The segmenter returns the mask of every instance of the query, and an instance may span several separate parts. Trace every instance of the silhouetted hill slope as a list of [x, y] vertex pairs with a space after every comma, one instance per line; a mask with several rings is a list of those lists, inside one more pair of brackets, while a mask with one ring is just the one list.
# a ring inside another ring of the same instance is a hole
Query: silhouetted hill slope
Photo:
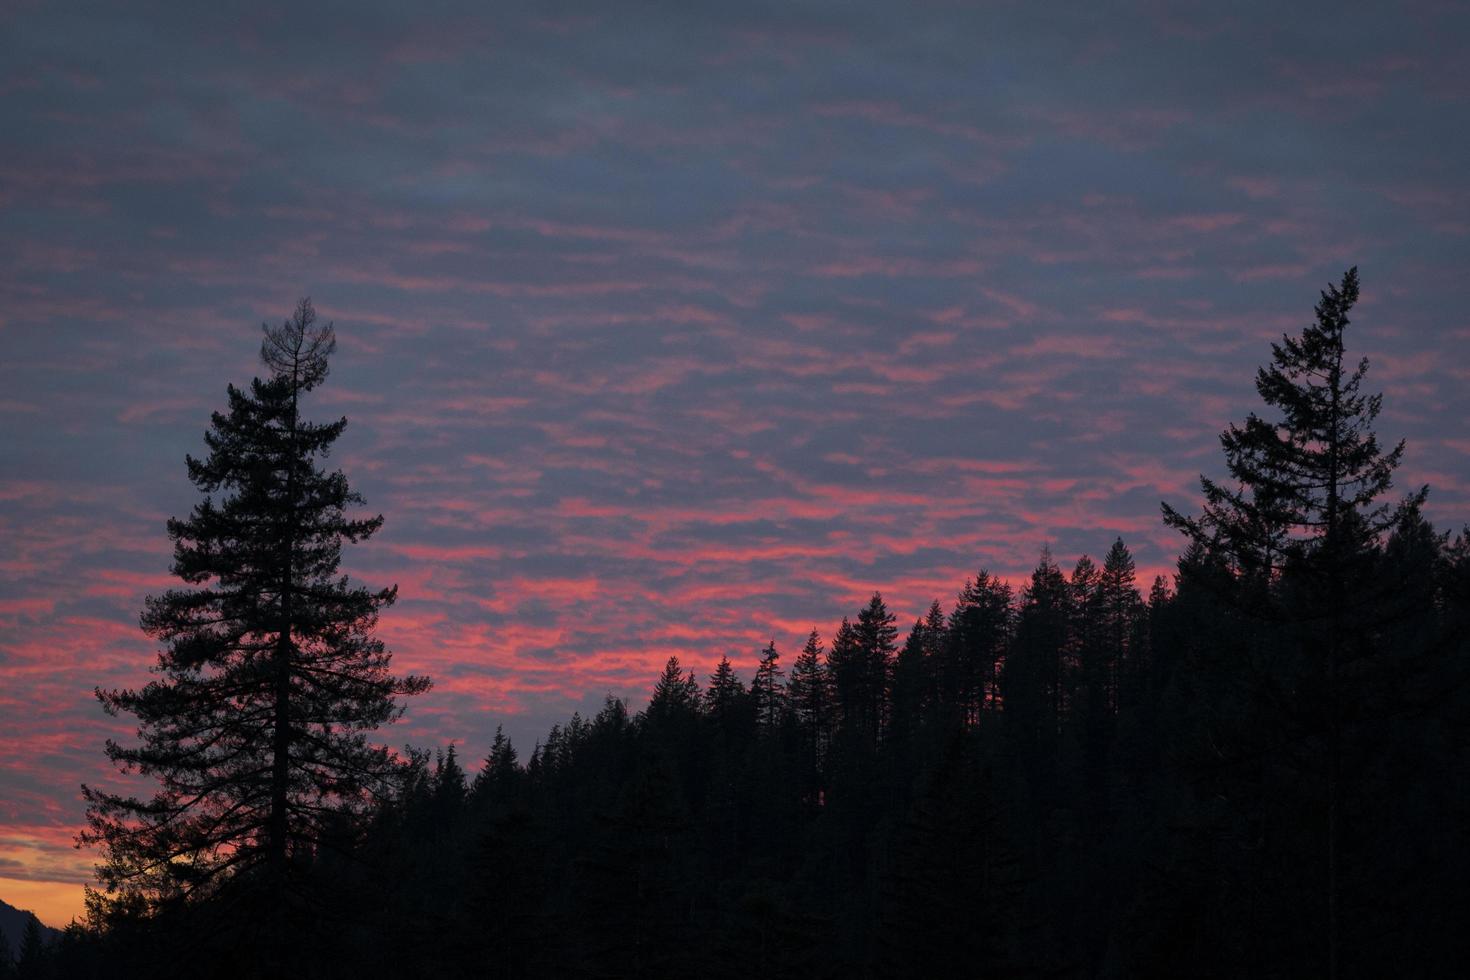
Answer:
[[[0, 899], [0, 932], [5, 936], [13, 954], [17, 951], [29, 920], [36, 917], [31, 911], [17, 908]], [[60, 931], [41, 923], [41, 928], [48, 942], [54, 942], [60, 937]]]

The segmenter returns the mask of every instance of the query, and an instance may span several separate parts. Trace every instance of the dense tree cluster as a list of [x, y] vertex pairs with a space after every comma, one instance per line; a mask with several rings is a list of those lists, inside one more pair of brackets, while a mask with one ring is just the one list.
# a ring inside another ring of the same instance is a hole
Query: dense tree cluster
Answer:
[[[1220, 590], [1218, 558], [1191, 548], [1172, 587], [1159, 579], [1141, 596], [1126, 546], [1114, 541], [1100, 567], [1084, 555], [1065, 572], [1047, 552], [1017, 593], [982, 571], [946, 610], [937, 604], [899, 639], [879, 594], [824, 642], [815, 632], [787, 672], [774, 644], [762, 650], [748, 688], [728, 659], [702, 679], [671, 658], [641, 713], [612, 698], [596, 716], [556, 725], [524, 761], [499, 732], [472, 778], [455, 752], [411, 753], [396, 800], [378, 812], [358, 864], [324, 864], [318, 871], [340, 903], [303, 922], [296, 942], [303, 975], [358, 975], [394, 963], [434, 976], [1033, 976], [1312, 976], [1325, 971], [1327, 842], [1316, 668], [1300, 661], [1293, 641], [1236, 606], [1240, 596]], [[1375, 574], [1411, 584], [1420, 601], [1354, 641], [1359, 690], [1345, 725], [1341, 900], [1346, 975], [1449, 975], [1466, 954], [1466, 770], [1467, 706], [1463, 679], [1470, 623], [1470, 545], [1463, 534], [1452, 543], [1416, 517], [1371, 550]], [[150, 949], [154, 943], [120, 929], [112, 940]]]
[[[1367, 364], [1344, 368], [1342, 335], [1358, 284], [1352, 272], [1319, 303], [1316, 325], [1277, 346], [1257, 385], [1281, 418], [1228, 428], [1222, 440], [1234, 485], [1205, 481], [1206, 508], [1199, 518], [1164, 509], [1187, 543], [1174, 577], [1141, 584], [1124, 541], [1063, 566], [1047, 549], [1018, 589], [983, 570], [902, 630], [880, 593], [826, 634], [814, 628], [799, 651], [753, 646], [747, 674], [725, 657], [704, 677], [670, 657], [641, 712], [610, 696], [598, 714], [557, 725], [523, 757], [500, 730], [471, 774], [455, 749], [406, 752], [392, 793], [355, 820], [350, 849], [304, 853], [296, 869], [316, 903], [293, 909], [291, 975], [480, 977], [1299, 976], [1454, 976], [1470, 957], [1470, 793], [1470, 529], [1452, 539], [1422, 518], [1423, 491], [1396, 502], [1384, 497], [1403, 447], [1382, 451], [1371, 432], [1380, 401], [1357, 391]], [[161, 958], [194, 955], [203, 973], [254, 975], [260, 965], [218, 937], [197, 935], [177, 909], [127, 915], [113, 907], [108, 917], [71, 930], [47, 962], [56, 975], [84, 975], [105, 957], [109, 975], [154, 975]]]

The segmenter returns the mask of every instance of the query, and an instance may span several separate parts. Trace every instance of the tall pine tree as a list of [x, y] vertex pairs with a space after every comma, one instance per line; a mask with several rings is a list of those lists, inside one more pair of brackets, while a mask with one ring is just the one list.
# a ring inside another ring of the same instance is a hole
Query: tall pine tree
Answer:
[[786, 690], [782, 681], [783, 671], [779, 663], [780, 657], [773, 638], [762, 651], [760, 662], [750, 689], [757, 725], [763, 734], [770, 734], [779, 727], [786, 712]]
[[831, 733], [833, 696], [830, 672], [824, 662], [822, 645], [818, 631], [814, 628], [810, 632], [801, 652], [795, 659], [788, 688], [788, 700], [795, 718], [801, 746], [802, 766], [806, 783], [803, 791], [815, 798], [818, 790], [818, 775], [825, 761]]
[[339, 575], [342, 544], [366, 540], [380, 528], [383, 517], [353, 518], [348, 510], [364, 503], [340, 471], [328, 472], [319, 465], [346, 427], [346, 418], [320, 425], [301, 418], [300, 399], [325, 380], [335, 340], [331, 325], [319, 326], [309, 300], [302, 300], [290, 321], [266, 331], [260, 355], [270, 374], [244, 390], [228, 387], [229, 411], [213, 415], [204, 459], [187, 458], [188, 477], [205, 496], [186, 519], [167, 522], [174, 549], [173, 571], [188, 586], [149, 598], [141, 618], [143, 630], [161, 644], [154, 680], [143, 688], [96, 692], [108, 714], [136, 716], [141, 745], [107, 744], [107, 756], [124, 771], [155, 777], [161, 785], [151, 800], [85, 788], [89, 822], [79, 841], [102, 848], [98, 878], [117, 901], [158, 907], [207, 896], [235, 884], [251, 899], [243, 907], [268, 911], [262, 929], [279, 953], [306, 867], [321, 848], [350, 848], [350, 818], [388, 790], [396, 762], [386, 749], [368, 741], [374, 731], [402, 714], [400, 698], [426, 690], [428, 678], [393, 676], [390, 655], [374, 634], [380, 610], [394, 601], [397, 587], [370, 591]]
[[1404, 451], [1403, 441], [1385, 451], [1372, 429], [1382, 405], [1381, 396], [1362, 391], [1369, 360], [1348, 361], [1344, 340], [1350, 311], [1360, 296], [1355, 267], [1321, 294], [1314, 321], [1299, 335], [1272, 344], [1272, 363], [1257, 372], [1256, 390], [1275, 417], [1248, 416], [1243, 426], [1231, 424], [1220, 437], [1233, 487], [1201, 477], [1205, 508], [1199, 517], [1187, 517], [1164, 503], [1164, 519], [1234, 572], [1227, 591], [1234, 605], [1256, 619], [1279, 624], [1300, 655], [1282, 689], [1292, 692], [1274, 705], [1320, 749], [1325, 816], [1325, 973], [1334, 978], [1341, 970], [1341, 840], [1345, 734], [1359, 698], [1380, 696], [1353, 683], [1352, 674], [1362, 667], [1362, 639], [1381, 623], [1384, 597], [1373, 571], [1382, 536], [1412, 520], [1428, 491], [1425, 487], [1398, 503], [1384, 499]]

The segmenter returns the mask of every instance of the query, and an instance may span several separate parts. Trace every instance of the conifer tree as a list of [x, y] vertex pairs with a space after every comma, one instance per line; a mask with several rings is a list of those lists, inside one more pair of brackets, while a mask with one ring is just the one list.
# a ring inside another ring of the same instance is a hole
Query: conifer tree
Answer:
[[656, 682], [651, 697], [649, 707], [651, 714], [656, 705], [660, 711], [666, 707], [680, 704], [683, 700], [686, 692], [684, 672], [677, 656], [671, 656], [666, 662], [664, 669]]
[[1071, 591], [1066, 577], [1054, 561], [1048, 548], [1044, 548], [1039, 562], [1022, 594], [1016, 620], [1016, 633], [1003, 664], [1000, 685], [1006, 731], [1014, 746], [1014, 758], [1035, 793], [1043, 797], [1052, 793], [1056, 779], [1060, 730], [1064, 717], [1066, 663], [1070, 647]]
[[371, 592], [338, 574], [343, 543], [367, 540], [381, 527], [382, 517], [353, 518], [348, 511], [364, 503], [340, 471], [327, 472], [320, 465], [346, 426], [346, 418], [319, 425], [301, 417], [301, 398], [325, 380], [335, 340], [331, 325], [319, 325], [309, 300], [302, 300], [290, 321], [265, 330], [260, 356], [270, 374], [244, 390], [228, 386], [229, 410], [213, 415], [204, 459], [186, 458], [190, 480], [205, 496], [187, 519], [167, 522], [174, 549], [173, 570], [188, 586], [148, 598], [141, 627], [162, 645], [153, 681], [142, 688], [96, 692], [108, 714], [137, 716], [140, 746], [107, 742], [107, 756], [123, 770], [156, 777], [162, 785], [149, 801], [84, 787], [90, 810], [80, 842], [103, 848], [98, 878], [120, 902], [142, 898], [153, 906], [207, 896], [230, 883], [254, 887], [258, 908], [268, 908], [278, 949], [301, 869], [322, 848], [351, 846], [342, 836], [343, 821], [389, 791], [396, 764], [387, 750], [368, 741], [374, 731], [402, 714], [400, 699], [427, 689], [427, 678], [393, 676], [390, 655], [374, 634], [380, 610], [395, 601], [396, 587]]
[[866, 665], [853, 626], [845, 616], [833, 637], [826, 661], [831, 680], [835, 721], [838, 732], [844, 735], [858, 730], [865, 719], [866, 685]]
[[697, 680], [692, 671], [685, 672], [676, 656], [670, 656], [656, 683], [645, 716], [648, 722], [654, 727], [679, 726], [699, 713], [701, 696]]
[[1135, 564], [1131, 554], [1121, 538], [1117, 538], [1107, 553], [1098, 583], [1099, 645], [1108, 709], [1115, 714], [1119, 708], [1120, 676], [1126, 662], [1131, 660], [1143, 610], [1142, 598], [1137, 590]]
[[433, 794], [436, 808], [446, 817], [451, 818], [459, 813], [464, 804], [468, 794], [466, 773], [458, 761], [456, 747], [451, 743], [443, 754], [436, 754], [436, 763], [433, 781]]
[[1272, 346], [1272, 365], [1258, 369], [1255, 387], [1266, 405], [1280, 414], [1280, 419], [1263, 419], [1252, 412], [1241, 427], [1231, 423], [1219, 438], [1235, 489], [1201, 476], [1205, 505], [1199, 518], [1189, 518], [1164, 503], [1165, 522], [1230, 559], [1240, 574], [1260, 573], [1274, 579], [1290, 561], [1304, 561], [1327, 586], [1321, 601], [1342, 605], [1341, 578], [1351, 557], [1403, 520], [1428, 494], [1424, 487], [1398, 505], [1383, 500], [1406, 447], [1402, 440], [1387, 452], [1379, 444], [1372, 426], [1382, 408], [1382, 396], [1361, 391], [1369, 364], [1365, 356], [1354, 365], [1347, 361], [1344, 338], [1349, 312], [1360, 296], [1357, 269], [1351, 268], [1337, 285], [1326, 288], [1316, 308], [1316, 320], [1298, 337], [1285, 336]]
[[503, 726], [497, 725], [489, 753], [480, 772], [476, 775], [471, 793], [478, 798], [488, 797], [491, 803], [498, 804], [511, 792], [520, 775], [516, 750], [511, 741], [504, 733]]
[[1099, 584], [1101, 572], [1088, 554], [1083, 554], [1078, 560], [1068, 581], [1070, 624], [1066, 653], [1062, 667], [1063, 675], [1064, 705], [1080, 714], [1098, 716], [1103, 714], [1105, 668], [1102, 662], [1105, 656], [1100, 649], [1099, 622]]
[[794, 661], [788, 691], [789, 701], [794, 714], [806, 757], [806, 766], [809, 772], [815, 772], [820, 768], [826, 749], [830, 731], [831, 693], [830, 675], [823, 661], [823, 648], [818, 631], [814, 628], [810, 632], [801, 652]]
[[872, 741], [880, 740], [886, 727], [889, 692], [896, 653], [896, 616], [888, 611], [880, 593], [875, 592], [866, 607], [860, 611], [853, 629], [857, 669], [853, 674], [856, 684], [857, 727]]
[[949, 620], [943, 679], [944, 698], [959, 724], [972, 724], [978, 721], [983, 706], [997, 697], [997, 667], [1004, 655], [1013, 629], [1012, 592], [1007, 584], [982, 569], [961, 591]]
[[1040, 560], [1021, 598], [1015, 647], [1005, 664], [1004, 695], [1006, 711], [1025, 714], [1028, 723], [1055, 734], [1064, 712], [1066, 664], [1071, 638], [1071, 608], [1072, 592], [1066, 578], [1053, 559], [1049, 548], [1043, 548]]
[[1382, 406], [1382, 396], [1362, 391], [1369, 359], [1347, 360], [1344, 336], [1360, 287], [1354, 267], [1321, 294], [1312, 323], [1299, 335], [1272, 344], [1272, 363], [1258, 370], [1255, 389], [1277, 417], [1263, 418], [1251, 412], [1243, 425], [1230, 424], [1220, 438], [1233, 488], [1201, 476], [1204, 506], [1200, 517], [1187, 517], [1164, 503], [1164, 520], [1224, 562], [1234, 575], [1226, 595], [1250, 617], [1283, 625], [1295, 638], [1302, 659], [1293, 667], [1301, 681], [1286, 708], [1300, 724], [1322, 733], [1326, 817], [1326, 974], [1337, 977], [1340, 966], [1340, 839], [1345, 715], [1351, 708], [1344, 673], [1352, 668], [1348, 650], [1383, 618], [1382, 597], [1371, 570], [1383, 535], [1410, 520], [1428, 493], [1424, 487], [1398, 503], [1384, 499], [1405, 450], [1402, 440], [1388, 451], [1380, 446], [1373, 428]]
[[922, 689], [919, 701], [921, 722], [931, 722], [938, 714], [941, 706], [941, 675], [947, 651], [950, 647], [949, 623], [939, 599], [934, 599], [923, 621], [924, 659], [924, 668], [922, 672]]
[[742, 698], [746, 692], [727, 657], [723, 655], [710, 679], [710, 684], [705, 693], [706, 712], [718, 725], [728, 725], [732, 720]]
[[773, 638], [762, 651], [761, 659], [751, 686], [751, 693], [757, 724], [764, 733], [774, 732], [780, 725], [786, 711], [786, 691], [782, 680], [783, 672], [779, 663], [780, 657]]

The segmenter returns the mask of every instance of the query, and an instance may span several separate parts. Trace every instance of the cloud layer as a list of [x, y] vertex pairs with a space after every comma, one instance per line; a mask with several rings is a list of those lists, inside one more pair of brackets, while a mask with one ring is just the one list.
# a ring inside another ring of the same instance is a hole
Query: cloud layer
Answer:
[[58, 887], [50, 917], [74, 907], [90, 861], [69, 847], [82, 810], [75, 784], [109, 780], [100, 742], [121, 727], [100, 714], [90, 688], [144, 683], [152, 649], [135, 626], [143, 597], [170, 584], [163, 522], [195, 501], [182, 469], [229, 383], [252, 377], [259, 321], [282, 319], [303, 294], [337, 325], [341, 349], [312, 410], [352, 420], [335, 459], [388, 522], [379, 537], [349, 553], [346, 568], [370, 586], [399, 582], [402, 597], [380, 627], [401, 668], [437, 678], [392, 739], [458, 743], [477, 756], [501, 721], [525, 747], [549, 725], [611, 693], [639, 697], [670, 653], [706, 669], [725, 652], [748, 670], [768, 638], [790, 654], [812, 625], [826, 631], [877, 587], [910, 618], [982, 567], [1019, 580], [1046, 543], [1066, 562], [1123, 536], [1148, 573], [1168, 570], [1177, 546], [1157, 520], [1159, 498], [1189, 506], [1199, 472], [1220, 473], [1217, 431], [1259, 405], [1250, 384], [1271, 340], [1306, 323], [1318, 289], [1358, 263], [1366, 288], [1350, 338], [1386, 394], [1381, 433], [1410, 442], [1401, 485], [1433, 484], [1430, 516], [1445, 527], [1470, 518], [1470, 189], [1470, 70], [1457, 45], [1470, 27], [1465, 4], [1413, 4], [1389, 19], [1342, 9], [1237, 4], [1192, 16], [1152, 3], [1104, 13], [1095, 5], [664, 4], [470, 5], [409, 15], [390, 3], [297, 8], [256, 5], [7, 6], [0, 24], [0, 678], [0, 878]]

